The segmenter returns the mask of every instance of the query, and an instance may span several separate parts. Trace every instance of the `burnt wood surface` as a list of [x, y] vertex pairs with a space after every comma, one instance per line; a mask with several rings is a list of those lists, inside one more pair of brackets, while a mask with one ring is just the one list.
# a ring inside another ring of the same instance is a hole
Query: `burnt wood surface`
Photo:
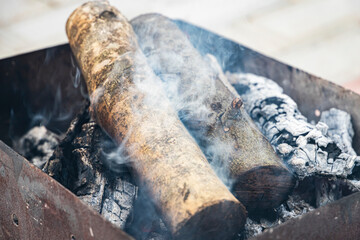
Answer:
[[194, 239], [229, 239], [242, 227], [245, 221], [246, 213], [245, 209], [220, 180], [212, 169], [200, 149], [177, 117], [161, 88], [161, 83], [147, 64], [144, 56], [138, 48], [136, 37], [130, 25], [120, 12], [105, 2], [89, 2], [76, 9], [69, 18], [66, 27], [66, 31], [74, 54], [84, 75], [91, 101], [93, 112], [98, 123], [114, 140], [118, 145], [123, 144], [127, 154], [132, 158], [131, 164], [140, 186], [145, 186], [155, 205], [161, 213], [163, 219], [175, 238]]
[[60, 143], [42, 170], [62, 184], [104, 217], [118, 227], [124, 229], [125, 225], [132, 213], [134, 200], [137, 192], [137, 188], [133, 181], [128, 169], [125, 165], [119, 166], [117, 170], [106, 164], [106, 152], [116, 152], [116, 146], [113, 142], [90, 117], [87, 102], [82, 110], [71, 123], [69, 128], [64, 138]]
[[[326, 175], [342, 177], [346, 177], [352, 174], [354, 168], [360, 161], [360, 157], [357, 157], [354, 151], [351, 147], [352, 139], [348, 136], [347, 143], [352, 151], [350, 154], [337, 145], [342, 145], [339, 138], [336, 143], [327, 133], [329, 128], [325, 123], [321, 122], [314, 124], [309, 123], [299, 110], [296, 103], [288, 96], [284, 94], [282, 88], [272, 80], [252, 74], [239, 74], [227, 74], [229, 81], [243, 97], [247, 111], [257, 125], [275, 148], [277, 152], [296, 174], [301, 179], [314, 175]], [[350, 115], [347, 122], [351, 125], [346, 125], [345, 120], [342, 124], [345, 129], [352, 128], [350, 121]], [[333, 119], [329, 116], [329, 120]], [[332, 126], [334, 130], [337, 129]]]

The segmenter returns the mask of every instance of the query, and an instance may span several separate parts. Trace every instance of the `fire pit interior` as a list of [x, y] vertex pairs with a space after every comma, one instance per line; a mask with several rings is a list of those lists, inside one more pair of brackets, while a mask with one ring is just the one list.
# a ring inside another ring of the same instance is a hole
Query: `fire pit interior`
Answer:
[[[360, 96], [333, 84], [276, 61], [222, 37], [182, 21], [167, 21], [177, 27], [186, 38], [216, 71], [218, 75], [230, 83], [235, 95], [239, 94], [244, 108], [258, 128], [271, 144], [271, 149], [284, 164], [284, 169], [289, 169], [290, 177], [282, 177], [276, 185], [286, 184], [286, 189], [277, 197], [275, 192], [269, 192], [271, 204], [251, 207], [258, 197], [254, 194], [242, 198], [243, 191], [238, 197], [228, 178], [215, 169], [221, 179], [246, 208], [247, 218], [230, 239], [247, 239], [280, 225], [289, 220], [308, 213], [360, 190], [360, 157], [360, 112], [357, 107], [360, 102]], [[84, 77], [68, 44], [58, 46], [6, 59], [0, 60], [0, 79], [2, 86], [0, 90], [0, 126], [1, 140], [59, 182], [105, 218], [137, 239], [170, 239], [176, 235], [169, 220], [163, 217], [148, 189], [142, 187], [134, 173], [131, 154], [124, 153], [123, 148], [105, 132], [91, 113], [92, 109]], [[198, 137], [192, 130], [194, 122], [189, 123], [184, 120], [185, 125], [214, 167], [215, 160], [204, 149], [205, 140]], [[172, 77], [170, 73], [155, 66], [155, 72], [161, 79]], [[139, 38], [142, 33], [136, 19], [131, 22]], [[156, 52], [147, 51], [145, 42], [144, 57], [153, 56]], [[241, 185], [255, 184], [247, 178], [242, 179]], [[223, 231], [227, 239], [226, 229], [216, 229], [216, 223], [208, 223], [214, 225], [214, 231]], [[180, 237], [196, 238], [189, 233], [181, 233]], [[113, 18], [112, 12], [106, 12], [103, 18]], [[190, 194], [184, 192], [184, 203]], [[156, 35], [159, 42], [162, 36]], [[260, 168], [254, 168], [255, 174]], [[195, 229], [195, 225], [186, 229]], [[224, 132], [229, 131], [225, 125]], [[236, 109], [237, 101], [233, 103]], [[220, 108], [215, 104], [214, 109]]]

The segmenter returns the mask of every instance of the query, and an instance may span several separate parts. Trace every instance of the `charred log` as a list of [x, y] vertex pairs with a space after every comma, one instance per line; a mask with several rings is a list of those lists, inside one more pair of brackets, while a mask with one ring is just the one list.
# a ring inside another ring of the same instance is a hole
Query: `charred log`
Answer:
[[[268, 139], [281, 157], [295, 172], [298, 179], [297, 186], [288, 200], [276, 209], [277, 215], [277, 220], [269, 220], [265, 217], [266, 221], [270, 221], [271, 228], [289, 220], [300, 216], [319, 207], [335, 201], [360, 190], [359, 177], [357, 173], [359, 157], [353, 155], [352, 140], [353, 134], [350, 116], [345, 112], [335, 109], [323, 112], [320, 122], [315, 126], [307, 122], [306, 118], [300, 113], [295, 102], [288, 96], [283, 93], [281, 88], [272, 80], [250, 74], [234, 74], [228, 73], [227, 76], [230, 82], [241, 95], [244, 101], [246, 109], [257, 125]], [[245, 238], [253, 236], [269, 228], [260, 223], [264, 219], [249, 219], [241, 236]], [[351, 180], [343, 179], [348, 176]], [[329, 128], [325, 123], [330, 124]]]
[[352, 140], [354, 136], [354, 132], [353, 127], [351, 122], [351, 118], [350, 114], [338, 109], [332, 108], [330, 110], [322, 112], [321, 115], [320, 121], [325, 123], [328, 127], [327, 134], [336, 144], [342, 151], [351, 155], [355, 156], [357, 155], [355, 151], [352, 146]]
[[90, 117], [87, 106], [72, 122], [70, 127], [65, 136], [64, 140], [62, 140], [52, 156], [45, 166], [44, 171], [64, 185], [81, 199], [115, 225], [123, 229], [132, 212], [134, 200], [136, 196], [137, 188], [134, 184], [128, 170], [124, 165], [121, 173], [115, 173], [104, 164], [106, 156], [103, 152], [112, 150], [116, 152], [116, 146], [112, 141]]
[[135, 34], [126, 19], [114, 8], [105, 2], [91, 2], [83, 5], [74, 11], [68, 20], [66, 28], [70, 44], [84, 76], [91, 99], [91, 107], [98, 123], [112, 138], [116, 143], [123, 146], [131, 160], [131, 165], [140, 186], [144, 186], [174, 237], [190, 239], [196, 238], [217, 239], [227, 239], [232, 237], [244, 223], [246, 214], [245, 209], [228, 190], [212, 170], [205, 157], [176, 115], [162, 90], [160, 81], [148, 66], [145, 58], [138, 48]]
[[218, 174], [243, 204], [250, 210], [255, 209], [260, 210], [278, 206], [286, 197], [293, 185], [292, 175], [277, 156], [268, 142], [252, 122], [242, 105], [242, 101], [239, 95], [234, 91], [230, 90], [231, 86], [225, 83], [214, 68], [206, 62], [192, 45], [186, 36], [169, 18], [156, 14], [147, 14], [135, 18], [131, 22], [137, 35], [140, 46], [147, 58], [149, 64], [158, 75], [162, 78], [169, 97], [178, 114], [188, 129], [197, 140], [207, 157]]
[[315, 126], [307, 122], [306, 118], [300, 113], [295, 102], [289, 97], [283, 93], [281, 88], [274, 82], [268, 79], [250, 74], [227, 74], [228, 78], [230, 82], [244, 99], [246, 109], [255, 122], [276, 149], [278, 153], [283, 159], [300, 178], [316, 175], [321, 175], [345, 177], [351, 174], [356, 163], [360, 162], [360, 158], [349, 154], [341, 149], [337, 145], [331, 138], [326, 135], [328, 127], [325, 123], [320, 122]]

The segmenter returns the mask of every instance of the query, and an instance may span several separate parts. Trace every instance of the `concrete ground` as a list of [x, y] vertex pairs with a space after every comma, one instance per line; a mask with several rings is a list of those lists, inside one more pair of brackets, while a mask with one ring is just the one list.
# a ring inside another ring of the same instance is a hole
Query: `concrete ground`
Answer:
[[[360, 0], [215, 0], [186, 0], [178, 1], [156, 0], [149, 1], [143, 0], [126, 1], [122, 0], [109, 0], [129, 19], [143, 13], [158, 12], [173, 18], [183, 19], [236, 41], [274, 58], [351, 89], [360, 93]], [[64, 28], [67, 16], [85, 0], [0, 0], [0, 58], [6, 57], [67, 42]]]

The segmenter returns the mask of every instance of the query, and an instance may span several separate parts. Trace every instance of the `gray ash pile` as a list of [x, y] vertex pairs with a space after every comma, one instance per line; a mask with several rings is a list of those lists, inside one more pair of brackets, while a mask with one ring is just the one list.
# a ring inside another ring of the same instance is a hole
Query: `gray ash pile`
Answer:
[[[295, 102], [288, 96], [283, 93], [281, 88], [274, 82], [268, 79], [250, 74], [227, 74], [228, 78], [231, 83], [240, 94], [245, 102], [245, 108], [257, 125], [275, 148], [277, 152], [296, 174], [300, 179], [315, 175], [346, 177], [351, 174], [353, 169], [360, 161], [360, 157], [356, 156], [355, 152], [351, 146], [351, 139], [354, 134], [349, 115], [341, 110], [333, 109], [322, 114], [321, 121], [315, 125], [308, 123], [306, 118], [300, 113]], [[331, 124], [330, 135], [327, 134], [329, 128], [326, 123]]]
[[[360, 180], [359, 173], [360, 157], [356, 155], [352, 145], [352, 139], [354, 135], [350, 114], [335, 108], [322, 112], [320, 120], [316, 125], [308, 122], [306, 118], [300, 112], [295, 102], [288, 96], [284, 94], [282, 88], [273, 81], [269, 79], [251, 74], [227, 73], [227, 77], [229, 81], [242, 97], [246, 109], [258, 127], [270, 142], [278, 154], [294, 173], [297, 179], [297, 185], [287, 201], [274, 210], [275, 217], [270, 221], [263, 216], [248, 220], [242, 235], [243, 239], [256, 235], [267, 229], [274, 227], [292, 218], [297, 217], [316, 208], [327, 204], [359, 190]], [[313, 111], [317, 111], [315, 105]]]
[[[302, 178], [315, 175], [328, 175], [341, 177], [345, 177], [351, 174], [355, 165], [360, 162], [360, 158], [355, 155], [350, 143], [351, 137], [353, 133], [350, 117], [340, 110], [333, 109], [328, 113], [323, 113], [322, 121], [334, 123], [340, 120], [339, 125], [345, 126], [344, 129], [335, 130], [331, 129], [331, 135], [327, 135], [328, 127], [324, 122], [320, 122], [316, 125], [308, 123], [306, 119], [299, 111], [295, 102], [288, 96], [283, 93], [281, 88], [274, 82], [268, 79], [250, 74], [228, 74], [228, 78], [231, 83], [240, 94], [244, 100], [246, 109], [263, 133], [269, 140], [286, 163], [288, 163], [299, 178]], [[336, 131], [340, 132], [339, 134], [345, 137], [336, 137], [336, 143], [330, 136], [339, 136]], [[326, 120], [328, 117], [333, 119]]]

